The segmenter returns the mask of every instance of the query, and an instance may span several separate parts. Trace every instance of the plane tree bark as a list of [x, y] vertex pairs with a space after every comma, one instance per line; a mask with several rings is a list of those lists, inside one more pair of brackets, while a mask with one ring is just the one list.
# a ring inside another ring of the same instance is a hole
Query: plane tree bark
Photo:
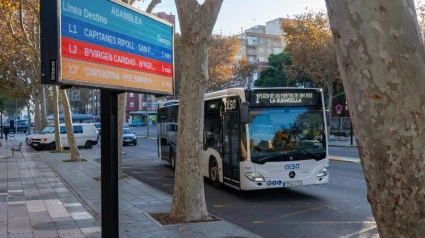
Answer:
[[71, 157], [71, 161], [75, 162], [79, 162], [80, 160], [80, 153], [78, 149], [77, 143], [76, 143], [73, 129], [72, 122], [70, 106], [67, 94], [65, 89], [60, 89], [60, 99], [62, 103], [63, 106], [64, 118], [66, 129], [67, 138], [70, 150]]
[[62, 152], [62, 145], [60, 135], [60, 130], [59, 111], [58, 104], [59, 106], [58, 93], [58, 87], [53, 85], [52, 87], [53, 99], [53, 108], [55, 133], [55, 151], [58, 152]]
[[326, 0], [328, 13], [337, 51], [339, 69], [341, 73], [365, 176], [368, 190], [367, 196], [375, 219], [380, 237], [425, 237], [425, 126], [425, 79], [425, 53], [416, 15], [414, 0], [395, 1], [391, 0], [360, 0], [356, 1], [340, 0]]
[[180, 46], [182, 75], [180, 85], [180, 94], [178, 130], [178, 136], [177, 140], [179, 144], [177, 151], [174, 192], [172, 206], [170, 216], [174, 219], [182, 221], [190, 221], [203, 219], [207, 218], [208, 214], [205, 202], [203, 177], [202, 170], [202, 141], [204, 105], [204, 95], [207, 87], [208, 79], [208, 45], [211, 39], [211, 34], [218, 16], [223, 0], [205, 0], [203, 4], [199, 4], [197, 0], [175, 0], [177, 8], [181, 31], [181, 37]]

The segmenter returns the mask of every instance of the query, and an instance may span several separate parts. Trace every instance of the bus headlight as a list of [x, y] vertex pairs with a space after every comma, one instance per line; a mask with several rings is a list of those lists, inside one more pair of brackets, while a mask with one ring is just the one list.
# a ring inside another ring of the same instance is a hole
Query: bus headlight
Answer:
[[324, 177], [328, 175], [327, 169], [325, 168], [322, 169], [318, 172], [317, 177]]
[[252, 172], [248, 172], [244, 175], [251, 181], [256, 182], [265, 182], [265, 180], [263, 176], [264, 175], [262, 175], [258, 173]]

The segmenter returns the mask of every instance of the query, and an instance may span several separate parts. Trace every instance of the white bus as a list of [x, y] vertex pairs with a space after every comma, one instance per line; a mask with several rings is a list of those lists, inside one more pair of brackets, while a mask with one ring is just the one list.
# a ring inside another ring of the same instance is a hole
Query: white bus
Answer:
[[[330, 180], [327, 169], [329, 162], [326, 127], [326, 116], [322, 91], [318, 89], [292, 88], [256, 88], [252, 89], [233, 88], [206, 94], [205, 99], [204, 128], [204, 140], [203, 173], [217, 188], [223, 184], [239, 190], [252, 190], [274, 188], [281, 188], [306, 185], [325, 184]], [[160, 158], [169, 162], [173, 170], [180, 159], [176, 157], [177, 146], [178, 112], [178, 102], [173, 102], [158, 109], [158, 153]]]

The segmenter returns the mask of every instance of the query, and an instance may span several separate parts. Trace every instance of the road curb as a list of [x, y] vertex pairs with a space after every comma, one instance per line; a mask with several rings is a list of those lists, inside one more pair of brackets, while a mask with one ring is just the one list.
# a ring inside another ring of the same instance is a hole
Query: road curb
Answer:
[[353, 163], [360, 164], [361, 162], [359, 158], [355, 158], [343, 157], [331, 157], [329, 158], [331, 161], [342, 162]]
[[328, 146], [333, 147], [357, 147], [357, 145], [340, 145], [332, 144], [328, 144]]
[[158, 139], [155, 137], [149, 137], [149, 138], [145, 136], [137, 136], [137, 138], [143, 139], [156, 140]]

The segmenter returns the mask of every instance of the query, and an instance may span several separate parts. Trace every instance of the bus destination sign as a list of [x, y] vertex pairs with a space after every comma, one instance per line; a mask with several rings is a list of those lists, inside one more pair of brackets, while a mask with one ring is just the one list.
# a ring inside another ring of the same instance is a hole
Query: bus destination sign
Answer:
[[41, 22], [42, 84], [76, 85], [100, 88], [119, 89], [117, 90], [169, 95], [173, 94], [173, 70], [173, 58], [174, 30], [172, 24], [124, 4], [117, 0], [41, 0]]
[[277, 91], [250, 91], [250, 107], [258, 107], [289, 106], [316, 106], [320, 104], [320, 94], [315, 91], [287, 91], [283, 92]]

